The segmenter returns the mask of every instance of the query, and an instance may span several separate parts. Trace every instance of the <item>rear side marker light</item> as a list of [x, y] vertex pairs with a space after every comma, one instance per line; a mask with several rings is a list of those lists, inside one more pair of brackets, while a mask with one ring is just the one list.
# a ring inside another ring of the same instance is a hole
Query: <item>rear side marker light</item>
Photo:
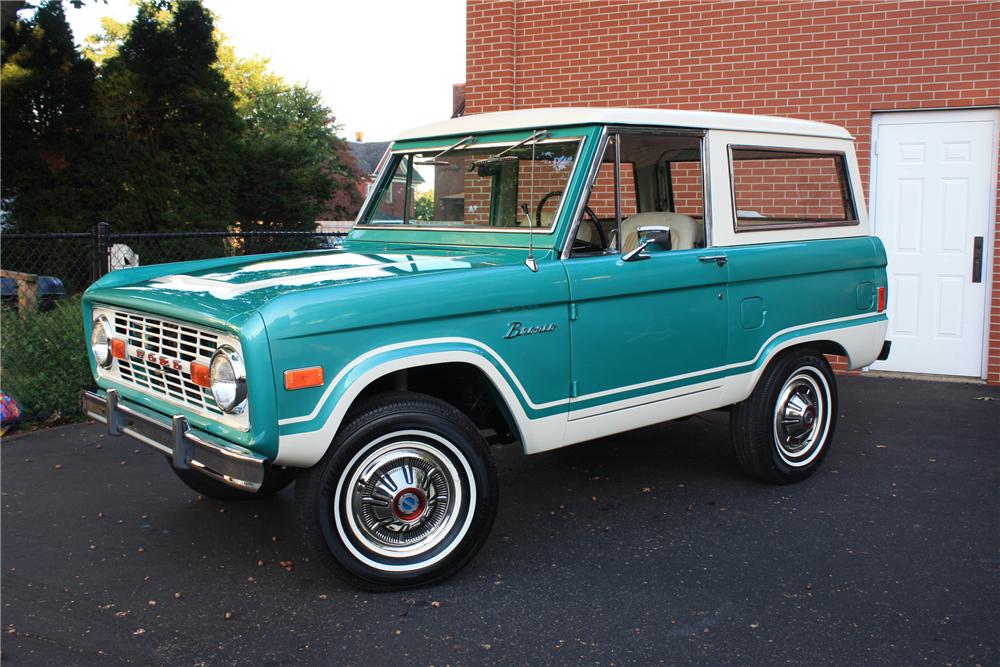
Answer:
[[877, 312], [881, 313], [886, 310], [886, 287], [878, 287], [877, 294]]
[[284, 371], [284, 385], [286, 390], [295, 390], [305, 388], [320, 386], [324, 385], [324, 375], [322, 366], [311, 367]]
[[191, 362], [190, 367], [191, 380], [196, 385], [207, 388], [211, 386], [210, 369], [208, 365], [196, 362]]
[[111, 347], [112, 357], [119, 359], [126, 359], [126, 344], [124, 339], [111, 339]]

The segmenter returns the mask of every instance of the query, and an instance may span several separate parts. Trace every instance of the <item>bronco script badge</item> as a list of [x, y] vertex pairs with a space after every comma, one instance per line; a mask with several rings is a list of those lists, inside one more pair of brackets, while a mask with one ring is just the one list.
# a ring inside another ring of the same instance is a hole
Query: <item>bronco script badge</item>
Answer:
[[517, 337], [551, 332], [557, 329], [557, 324], [551, 323], [527, 327], [516, 321], [509, 323], [507, 332], [504, 336], [505, 339], [512, 339]]

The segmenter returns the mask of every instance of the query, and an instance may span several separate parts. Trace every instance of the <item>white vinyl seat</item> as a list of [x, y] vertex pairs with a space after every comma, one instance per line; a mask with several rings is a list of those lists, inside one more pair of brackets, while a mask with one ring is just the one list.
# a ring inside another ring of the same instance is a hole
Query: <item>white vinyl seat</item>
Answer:
[[704, 234], [704, 227], [689, 216], [671, 212], [645, 212], [630, 216], [621, 222], [622, 235], [624, 240], [622, 248], [623, 254], [633, 250], [639, 245], [637, 228], [647, 226], [665, 226], [671, 228], [671, 243], [674, 250], [694, 248], [696, 243], [703, 239], [698, 238]]
[[577, 241], [580, 241], [592, 246], [597, 246], [600, 242], [593, 224], [585, 218], [579, 225], [576, 237]]

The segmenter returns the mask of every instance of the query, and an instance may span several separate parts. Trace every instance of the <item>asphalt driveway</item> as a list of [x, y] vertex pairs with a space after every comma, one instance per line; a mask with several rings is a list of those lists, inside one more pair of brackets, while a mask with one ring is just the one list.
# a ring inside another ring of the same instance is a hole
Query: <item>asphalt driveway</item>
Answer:
[[530, 458], [509, 447], [496, 450], [501, 476], [501, 507], [491, 538], [473, 564], [443, 585], [404, 593], [370, 594], [352, 590], [327, 574], [298, 541], [290, 489], [273, 499], [237, 504], [200, 500], [173, 476], [162, 457], [125, 438], [109, 438], [95, 425], [70, 426], [5, 440], [2, 445], [2, 652], [8, 664], [47, 665], [138, 663], [160, 665], [281, 664], [615, 664], [988, 665], [1000, 662], [1000, 388], [871, 378], [841, 378], [841, 418], [833, 449], [823, 469], [809, 481], [785, 488], [760, 485], [742, 476], [728, 450], [726, 413], [709, 414]]

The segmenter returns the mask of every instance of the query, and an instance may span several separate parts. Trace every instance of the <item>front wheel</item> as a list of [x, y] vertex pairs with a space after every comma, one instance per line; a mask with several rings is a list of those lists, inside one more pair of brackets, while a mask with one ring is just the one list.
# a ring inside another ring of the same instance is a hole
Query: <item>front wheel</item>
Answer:
[[497, 474], [488, 446], [472, 422], [452, 406], [431, 397], [410, 393], [396, 393], [382, 396], [358, 410], [340, 432], [326, 455], [317, 465], [302, 474], [296, 485], [297, 506], [304, 535], [334, 573], [353, 585], [372, 590], [403, 589], [442, 580], [466, 566], [486, 540], [497, 510]]
[[752, 476], [767, 483], [784, 484], [799, 481], [808, 477], [816, 471], [829, 450], [837, 415], [837, 394], [835, 378], [823, 354], [809, 350], [793, 350], [778, 358], [766, 369], [750, 397], [732, 408], [730, 419], [731, 439], [741, 467]]

